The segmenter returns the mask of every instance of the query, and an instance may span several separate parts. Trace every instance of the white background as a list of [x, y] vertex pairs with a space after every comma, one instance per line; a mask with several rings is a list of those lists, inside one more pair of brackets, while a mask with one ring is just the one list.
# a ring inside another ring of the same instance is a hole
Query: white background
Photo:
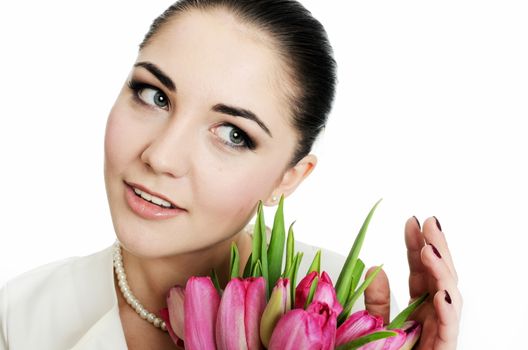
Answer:
[[[336, 101], [326, 131], [314, 150], [320, 161], [314, 173], [286, 202], [286, 221], [296, 220], [296, 238], [346, 254], [366, 214], [377, 198], [384, 198], [372, 222], [362, 255], [369, 265], [384, 263], [400, 305], [407, 302], [407, 269], [402, 224], [413, 214], [421, 220], [435, 214], [440, 220], [452, 250], [465, 302], [459, 349], [495, 349], [515, 348], [528, 311], [526, 221], [528, 191], [526, 159], [528, 102], [528, 12], [524, 1], [302, 1], [327, 28], [339, 66], [339, 83]], [[74, 1], [3, 1], [0, 6], [0, 134], [2, 199], [0, 206], [0, 284], [33, 267], [70, 256], [90, 254], [112, 244], [114, 237], [103, 181], [103, 140], [106, 117], [134, 60], [137, 47], [153, 18], [169, 5], [171, 1]], [[271, 225], [273, 210], [268, 210], [267, 222]]]

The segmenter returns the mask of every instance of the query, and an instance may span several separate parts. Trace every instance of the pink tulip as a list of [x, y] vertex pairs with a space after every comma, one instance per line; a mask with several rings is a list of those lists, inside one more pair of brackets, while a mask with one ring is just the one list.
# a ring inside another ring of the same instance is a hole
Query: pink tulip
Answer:
[[337, 319], [337, 314], [325, 303], [316, 302], [310, 304], [306, 310], [302, 308], [293, 309], [282, 317], [277, 324], [272, 334], [268, 350], [291, 350], [295, 349], [312, 350], [334, 350]]
[[347, 318], [345, 322], [338, 327], [336, 334], [336, 346], [342, 345], [358, 338], [383, 328], [383, 321], [382, 317], [369, 314], [365, 309], [354, 313]]
[[279, 278], [273, 289], [272, 293], [263, 313], [260, 324], [260, 338], [265, 347], [269, 347], [269, 341], [276, 325], [282, 316], [291, 309], [290, 284], [288, 278]]
[[184, 303], [184, 334], [185, 348], [188, 350], [216, 350], [215, 341], [215, 324], [220, 303], [220, 297], [210, 277], [190, 277], [186, 285]]
[[337, 299], [335, 290], [329, 276], [324, 270], [320, 276], [316, 271], [312, 271], [301, 280], [296, 288], [295, 295], [295, 308], [304, 308], [307, 299], [310, 291], [311, 286], [315, 278], [319, 276], [317, 287], [312, 302], [318, 301], [319, 302], [328, 304], [337, 315], [338, 315], [342, 312], [343, 308]]
[[255, 350], [263, 348], [260, 339], [259, 330], [260, 322], [266, 303], [266, 280], [262, 277], [250, 277], [245, 279], [239, 278], [231, 279], [227, 285], [223, 293], [218, 312], [216, 324], [216, 336], [217, 348], [220, 350], [240, 350], [244, 349]]
[[160, 310], [160, 318], [164, 320], [165, 321], [167, 330], [170, 336], [174, 343], [180, 347], [184, 348], [184, 344], [183, 339], [179, 338], [172, 329], [170, 320], [168, 308], [164, 308]]
[[174, 332], [178, 338], [184, 340], [184, 311], [185, 289], [180, 286], [176, 286], [171, 288], [168, 294], [167, 299], [167, 304], [169, 311], [169, 315], [170, 323]]
[[411, 350], [420, 337], [421, 331], [421, 326], [418, 322], [414, 321], [406, 321], [402, 327], [402, 329], [406, 334], [406, 338], [405, 342], [401, 348], [398, 350]]
[[397, 333], [397, 335], [390, 337], [371, 342], [357, 349], [359, 350], [400, 350], [405, 342], [406, 338], [406, 334], [403, 330], [399, 329], [392, 329], [390, 330]]

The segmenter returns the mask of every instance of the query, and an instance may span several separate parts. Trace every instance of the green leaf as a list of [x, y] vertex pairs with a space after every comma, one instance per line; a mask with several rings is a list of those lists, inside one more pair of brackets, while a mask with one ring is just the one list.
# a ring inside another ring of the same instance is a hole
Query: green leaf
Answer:
[[261, 258], [262, 244], [262, 232], [260, 222], [262, 213], [261, 210], [262, 205], [262, 201], [259, 200], [258, 204], [257, 215], [255, 222], [254, 229], [252, 237], [252, 242], [251, 265], [251, 271], [253, 271], [257, 262]]
[[353, 293], [342, 312], [338, 318], [338, 323], [340, 324], [345, 321], [349, 314], [354, 304], [360, 296], [372, 282], [382, 269], [383, 265], [380, 265], [367, 277], [357, 290]]
[[295, 305], [295, 287], [297, 286], [297, 282], [296, 284], [298, 270], [303, 256], [303, 252], [298, 252], [295, 257], [294, 262], [292, 266], [293, 271], [292, 272], [292, 277], [290, 280], [290, 285], [292, 286], [291, 291], [292, 294], [291, 299], [292, 300], [291, 305]]
[[239, 277], [239, 269], [240, 259], [238, 250], [237, 246], [235, 242], [232, 242], [231, 248], [230, 267], [230, 274], [231, 278], [234, 278]]
[[318, 284], [318, 279], [320, 279], [316, 276], [312, 282], [312, 285], [311, 283], [309, 294], [307, 298], [305, 303], [304, 308], [305, 309], [309, 306], [312, 301]]
[[366, 218], [357, 236], [344, 264], [335, 287], [338, 300], [342, 305], [345, 304], [348, 298], [352, 281], [352, 275], [361, 249], [363, 244], [368, 226], [376, 208], [382, 199], [380, 199], [372, 208]]
[[420, 297], [413, 302], [405, 309], [397, 315], [387, 327], [389, 329], [397, 329], [402, 327], [404, 323], [413, 312], [426, 300], [429, 295], [429, 293], [425, 293]]
[[286, 277], [286, 275], [288, 271], [291, 267], [293, 263], [294, 259], [294, 238], [293, 225], [295, 224], [295, 220], [290, 226], [288, 232], [287, 240], [286, 255], [286, 262], [283, 277]]
[[244, 278], [250, 277], [252, 270], [252, 262], [251, 264], [252, 258], [252, 253], [251, 253], [247, 260], [244, 268], [243, 277]]
[[259, 204], [257, 220], [257, 225], [260, 226], [261, 240], [260, 239], [261, 244], [260, 249], [260, 258], [259, 260], [261, 264], [261, 274], [264, 278], [266, 283], [266, 300], [268, 299], [269, 295], [268, 287], [269, 283], [268, 263], [267, 254], [267, 247], [268, 249], [267, 240], [266, 227], [264, 219], [263, 206], [262, 201], [260, 201]]
[[365, 267], [365, 266], [364, 262], [360, 259], [358, 258], [352, 274], [352, 279], [351, 286], [349, 294], [349, 299], [347, 300], [347, 304], [350, 299], [350, 298], [354, 293], [360, 280]]
[[260, 260], [255, 264], [255, 266], [252, 272], [252, 277], [261, 277], [262, 275], [262, 266]]
[[320, 270], [321, 252], [321, 250], [319, 249], [314, 257], [314, 258], [308, 270], [306, 275], [310, 274], [311, 272], [316, 271], [318, 274], [319, 276]]
[[391, 337], [398, 335], [396, 332], [388, 331], [379, 331], [369, 334], [337, 347], [336, 350], [354, 350], [366, 344], [374, 341]]
[[267, 253], [268, 263], [268, 272], [269, 276], [268, 291], [271, 295], [272, 290], [280, 276], [281, 272], [284, 252], [285, 238], [285, 231], [283, 209], [284, 195], [281, 196], [278, 207], [275, 213], [274, 222], [271, 235], [270, 242]]
[[210, 273], [210, 276], [212, 280], [213, 284], [221, 296], [222, 291], [219, 282], [218, 277], [216, 272], [214, 268], [213, 268]]

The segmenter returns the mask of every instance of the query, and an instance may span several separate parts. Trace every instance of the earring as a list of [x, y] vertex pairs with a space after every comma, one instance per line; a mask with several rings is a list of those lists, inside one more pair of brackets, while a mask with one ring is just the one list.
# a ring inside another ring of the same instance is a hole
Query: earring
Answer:
[[273, 203], [274, 202], [277, 201], [277, 196], [274, 195], [272, 198]]

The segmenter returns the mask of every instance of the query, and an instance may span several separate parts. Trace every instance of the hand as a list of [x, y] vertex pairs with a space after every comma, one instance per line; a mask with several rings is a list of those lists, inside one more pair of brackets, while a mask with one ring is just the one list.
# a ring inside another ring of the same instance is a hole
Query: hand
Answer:
[[[414, 349], [420, 350], [451, 350], [456, 348], [459, 324], [462, 305], [462, 298], [457, 286], [458, 279], [446, 241], [440, 225], [435, 217], [428, 218], [424, 223], [423, 234], [417, 219], [413, 217], [407, 220], [405, 227], [405, 239], [410, 270], [409, 281], [409, 289], [411, 301], [429, 291], [429, 297], [416, 311], [411, 317], [423, 325], [421, 337]], [[380, 273], [365, 292], [365, 306], [370, 313], [382, 316], [385, 323], [389, 323], [390, 299], [390, 291], [388, 279], [384, 272], [380, 270]], [[372, 273], [374, 268], [370, 268], [366, 275]]]

